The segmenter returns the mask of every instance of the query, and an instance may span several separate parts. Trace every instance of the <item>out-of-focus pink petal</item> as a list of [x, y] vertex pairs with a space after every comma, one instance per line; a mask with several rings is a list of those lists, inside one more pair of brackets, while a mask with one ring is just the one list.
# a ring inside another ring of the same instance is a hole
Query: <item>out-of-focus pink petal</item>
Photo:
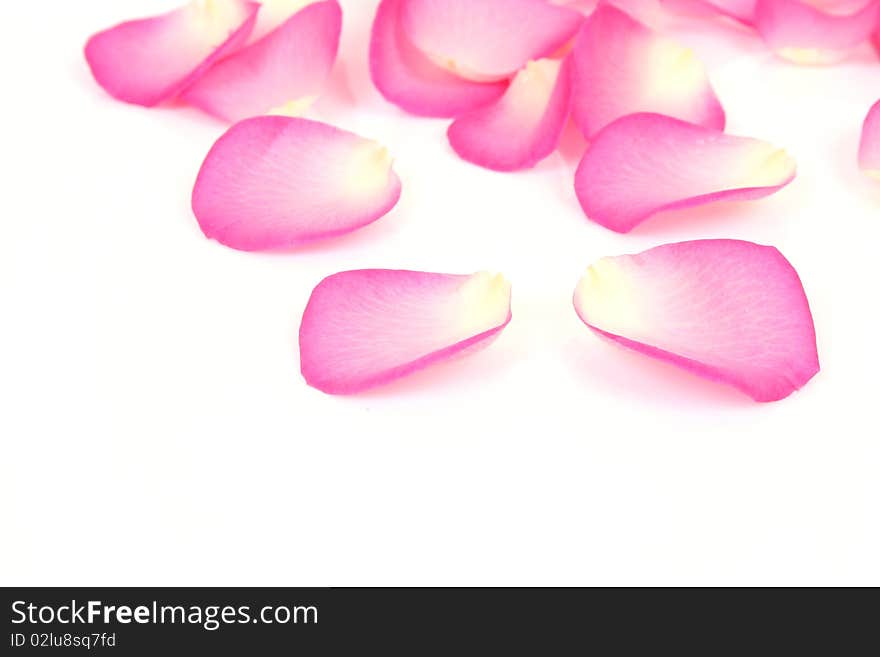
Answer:
[[795, 177], [796, 163], [786, 152], [760, 140], [733, 136], [658, 114], [642, 113], [624, 117], [609, 125], [596, 136], [581, 161], [575, 176], [575, 189], [584, 212], [590, 219], [616, 232], [627, 232], [655, 213], [717, 201], [757, 199], [771, 194], [788, 184]]
[[218, 63], [181, 95], [184, 100], [219, 118], [233, 122], [249, 117], [269, 113], [292, 114], [305, 109], [321, 92], [335, 60], [340, 36], [342, 14], [337, 0], [324, 0], [306, 7], [262, 39]]
[[662, 0], [663, 5], [673, 8], [690, 7], [694, 7], [713, 12], [732, 18], [742, 23], [749, 25], [753, 24], [756, 0]]
[[147, 106], [153, 106], [177, 95], [219, 60], [242, 46], [253, 28], [259, 4], [242, 0], [197, 0], [184, 7], [159, 16], [126, 22], [92, 36], [86, 44], [85, 55], [96, 81], [113, 97], [125, 102]]
[[313, 291], [303, 316], [299, 335], [301, 371], [308, 384], [329, 394], [351, 394], [386, 383], [488, 341], [499, 333], [510, 321], [511, 285], [501, 276], [483, 272], [467, 276], [396, 270], [361, 270], [337, 273], [323, 280]]
[[552, 4], [558, 5], [573, 9], [585, 14], [588, 14], [595, 10], [596, 6], [599, 4], [600, 0], [547, 0]]
[[462, 77], [479, 81], [487, 81], [507, 78], [524, 66], [528, 61], [549, 56], [573, 37], [584, 18], [579, 12], [538, 0], [404, 0], [401, 6], [401, 19], [404, 30], [412, 43], [436, 64]]
[[880, 0], [815, 0], [808, 2], [801, 0], [757, 0], [755, 12], [755, 26], [768, 45], [780, 56], [795, 63], [804, 64], [828, 64], [837, 62], [844, 58], [849, 50], [870, 38], [880, 20]]
[[572, 107], [573, 118], [586, 137], [590, 138], [609, 123], [622, 116], [638, 112], [654, 112], [675, 117], [710, 128], [722, 130], [725, 124], [725, 113], [711, 86], [704, 68], [691, 51], [659, 35], [621, 11], [609, 5], [602, 5], [586, 22], [577, 38], [572, 54], [574, 87]]
[[249, 43], [256, 42], [285, 23], [294, 15], [310, 4], [320, 0], [260, 0], [260, 8], [254, 28], [249, 38]]
[[754, 19], [756, 0], [703, 0], [706, 4], [716, 9], [721, 13], [751, 25]]
[[574, 306], [582, 321], [597, 333], [634, 350], [674, 364], [709, 379], [733, 385], [757, 401], [776, 401], [799, 389], [819, 371], [815, 332], [809, 305], [800, 280], [792, 265], [775, 248], [737, 240], [701, 240], [660, 246], [636, 255], [603, 258], [590, 267], [579, 283], [574, 294]]
[[374, 84], [386, 99], [412, 114], [434, 117], [453, 117], [486, 105], [498, 99], [505, 92], [507, 81], [482, 83], [466, 80], [434, 64], [409, 42], [400, 25], [400, 8], [403, 0], [381, 0], [373, 23], [370, 47], [370, 72]]
[[343, 234], [370, 223], [386, 214], [397, 203], [401, 190], [400, 180], [391, 168], [392, 160], [386, 149], [375, 142], [319, 122], [281, 116], [263, 116], [245, 120], [232, 126], [213, 146], [201, 168], [193, 191], [192, 208], [205, 235], [233, 248], [244, 250], [262, 250], [289, 247], [308, 241]]
[[556, 148], [567, 119], [570, 103], [570, 77], [568, 64], [560, 60], [543, 59], [528, 64], [514, 79], [505, 95], [495, 104], [459, 117], [448, 129], [448, 138], [453, 148], [463, 159], [491, 169], [507, 171], [531, 167], [547, 156]]
[[877, 101], [870, 109], [863, 123], [858, 154], [858, 161], [860, 169], [868, 176], [880, 180], [880, 101]]

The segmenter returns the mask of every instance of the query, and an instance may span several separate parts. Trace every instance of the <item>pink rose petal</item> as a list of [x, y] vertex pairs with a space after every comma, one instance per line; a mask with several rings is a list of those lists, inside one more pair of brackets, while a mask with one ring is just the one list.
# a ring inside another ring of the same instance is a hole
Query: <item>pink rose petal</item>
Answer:
[[691, 6], [696, 7], [732, 18], [747, 25], [752, 25], [754, 18], [755, 6], [757, 0], [663, 0], [664, 5], [675, 8]]
[[880, 0], [828, 0], [807, 2], [803, 0], [758, 0], [755, 12], [755, 26], [768, 45], [780, 56], [795, 63], [804, 64], [827, 64], [834, 63], [844, 58], [849, 50], [870, 38], [880, 20]]
[[242, 0], [197, 0], [184, 7], [159, 16], [126, 22], [92, 36], [85, 47], [85, 56], [95, 79], [111, 96], [125, 102], [147, 106], [152, 106], [176, 96], [220, 59], [241, 47], [253, 28], [259, 4]]
[[588, 269], [574, 293], [574, 306], [582, 321], [597, 333], [634, 350], [671, 363], [709, 379], [734, 386], [758, 401], [776, 401], [799, 389], [819, 371], [815, 332], [809, 305], [797, 273], [776, 248], [736, 240], [701, 240], [660, 246], [636, 255], [603, 258]]
[[375, 142], [325, 124], [304, 119], [279, 116], [261, 116], [235, 124], [215, 143], [202, 166], [193, 191], [192, 208], [205, 235], [233, 248], [244, 250], [262, 250], [289, 247], [308, 241], [342, 234], [371, 223], [389, 212], [397, 202], [401, 191], [401, 182], [391, 167], [392, 161], [386, 149]]
[[504, 96], [495, 104], [461, 116], [448, 129], [448, 138], [453, 148], [463, 159], [491, 169], [507, 171], [531, 167], [551, 153], [556, 148], [567, 119], [570, 103], [570, 81], [568, 65], [559, 60], [543, 59], [529, 64], [517, 74]]
[[575, 189], [583, 210], [590, 219], [614, 231], [627, 232], [655, 213], [724, 200], [750, 200], [770, 195], [789, 183], [795, 177], [796, 163], [786, 152], [760, 140], [733, 136], [658, 114], [641, 113], [624, 117], [609, 125], [596, 136], [581, 160], [575, 176]]
[[270, 113], [294, 114], [303, 111], [321, 92], [335, 60], [339, 41], [342, 16], [337, 0], [325, 0], [307, 6], [262, 39], [218, 63], [183, 93], [184, 100], [219, 118], [233, 122], [252, 116]]
[[572, 106], [573, 118], [587, 138], [591, 138], [606, 125], [622, 116], [638, 112], [654, 112], [671, 116], [707, 127], [722, 130], [725, 124], [724, 112], [710, 84], [703, 65], [694, 57], [693, 52], [661, 36], [610, 5], [602, 5], [587, 21], [578, 36], [572, 53], [574, 88]]
[[404, 30], [411, 42], [436, 64], [462, 77], [479, 81], [504, 79], [514, 74], [530, 60], [548, 57], [573, 37], [583, 20], [580, 12], [536, 0], [405, 0], [401, 6], [401, 19]]
[[503, 277], [483, 272], [468, 276], [392, 270], [361, 270], [337, 273], [323, 280], [313, 291], [303, 316], [299, 336], [302, 374], [309, 385], [331, 394], [351, 394], [386, 383], [478, 345], [496, 336], [510, 322], [510, 285]]
[[752, 24], [754, 19], [756, 0], [703, 0], [706, 4], [716, 9], [723, 14], [747, 24]]
[[373, 23], [369, 54], [371, 77], [376, 87], [386, 99], [413, 114], [432, 117], [453, 117], [491, 103], [503, 94], [507, 86], [506, 81], [483, 83], [466, 80], [434, 64], [411, 44], [403, 32], [399, 19], [400, 10], [403, 0], [381, 0]]
[[867, 175], [876, 179], [880, 179], [880, 100], [870, 108], [863, 124], [858, 155], [859, 168]]
[[260, 0], [260, 8], [254, 28], [247, 43], [253, 43], [261, 39], [285, 23], [294, 15], [307, 6], [319, 0]]

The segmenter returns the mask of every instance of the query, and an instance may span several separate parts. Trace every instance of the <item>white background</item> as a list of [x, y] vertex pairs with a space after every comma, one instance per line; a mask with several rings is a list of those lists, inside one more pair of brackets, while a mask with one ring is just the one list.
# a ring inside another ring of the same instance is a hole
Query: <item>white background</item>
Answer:
[[[754, 36], [728, 23], [675, 19], [675, 35], [703, 58], [728, 115], [728, 131], [766, 139], [790, 150], [800, 163], [797, 181], [766, 201], [706, 207], [659, 217], [630, 235], [616, 235], [584, 219], [572, 190], [579, 145], [570, 131], [562, 150], [528, 173], [498, 174], [459, 161], [445, 142], [446, 122], [407, 116], [378, 96], [367, 76], [366, 42], [375, 2], [346, 1], [342, 48], [330, 91], [311, 115], [379, 140], [392, 150], [405, 189], [397, 209], [365, 230], [292, 253], [264, 255], [235, 252], [203, 238], [188, 206], [200, 161], [225, 126], [188, 108], [147, 110], [114, 102], [93, 83], [80, 51], [88, 35], [120, 20], [174, 6], [154, 0], [50, 1], [0, 4], [3, 182], [0, 194], [0, 468], [0, 583], [33, 585], [752, 584], [880, 584], [880, 454], [878, 422], [878, 255], [880, 187], [861, 176], [854, 163], [862, 118], [880, 94], [880, 65], [868, 47], [837, 68], [799, 68], [775, 60]], [[777, 245], [798, 269], [812, 304], [823, 370], [805, 389], [779, 404], [758, 405], [736, 392], [600, 341], [582, 325], [571, 308], [571, 293], [584, 268], [599, 256], [640, 251], [666, 241], [727, 236]], [[489, 349], [361, 397], [332, 398], [306, 386], [300, 377], [296, 339], [300, 315], [313, 285], [334, 271], [366, 267], [408, 268], [445, 272], [501, 271], [513, 282], [513, 322]]]

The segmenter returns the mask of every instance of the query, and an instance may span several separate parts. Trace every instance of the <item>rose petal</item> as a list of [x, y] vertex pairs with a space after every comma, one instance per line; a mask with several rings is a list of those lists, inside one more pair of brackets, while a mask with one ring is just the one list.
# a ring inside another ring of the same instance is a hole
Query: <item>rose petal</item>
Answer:
[[668, 115], [721, 131], [725, 124], [724, 112], [710, 84], [703, 65], [694, 57], [693, 52], [657, 34], [621, 11], [609, 5], [602, 5], [586, 22], [577, 39], [572, 53], [574, 88], [572, 106], [573, 118], [586, 137], [590, 138], [609, 123], [622, 116], [638, 112], [654, 112]]
[[551, 153], [556, 148], [567, 119], [570, 103], [570, 81], [568, 65], [559, 60], [542, 59], [528, 64], [514, 79], [505, 95], [494, 105], [460, 116], [448, 129], [448, 138], [453, 148], [463, 159], [491, 169], [507, 171], [531, 167]]
[[321, 92], [335, 60], [340, 36], [342, 14], [337, 0], [325, 0], [307, 6], [290, 18], [281, 26], [260, 40], [218, 63], [182, 94], [184, 100], [219, 118], [233, 122], [252, 116], [270, 113], [291, 114], [290, 108], [305, 109]]
[[387, 213], [397, 202], [401, 189], [400, 180], [391, 168], [392, 161], [386, 149], [375, 142], [325, 124], [304, 119], [279, 116], [263, 116], [245, 120], [231, 127], [213, 146], [201, 168], [193, 191], [192, 208], [205, 235], [233, 248], [244, 250], [263, 250], [294, 246], [303, 242], [342, 234], [371, 223]]
[[758, 0], [755, 12], [755, 26], [768, 45], [780, 56], [795, 63], [804, 64], [828, 64], [837, 62], [844, 58], [849, 50], [868, 39], [875, 30], [880, 16], [880, 0], [837, 1], [811, 4], [797, 0]]
[[255, 26], [249, 38], [249, 43], [253, 43], [261, 39], [285, 23], [293, 16], [307, 6], [319, 0], [260, 0], [260, 7]]
[[95, 79], [111, 96], [125, 102], [147, 106], [152, 106], [174, 97], [206, 71], [215, 62], [242, 46], [253, 28], [259, 4], [240, 0], [195, 0], [186, 6], [159, 16], [126, 22], [92, 36], [85, 47], [85, 56]]
[[581, 161], [575, 176], [575, 189], [583, 210], [591, 220], [618, 232], [627, 232], [655, 213], [723, 200], [746, 200], [760, 198], [771, 194], [788, 184], [795, 176], [795, 162], [786, 152], [760, 140], [729, 135], [657, 114], [640, 113], [624, 117], [609, 125], [596, 136]]
[[754, 20], [754, 16], [756, 0], [703, 0], [706, 4], [711, 6], [723, 14], [747, 24], [752, 24]]
[[815, 332], [809, 305], [797, 273], [776, 248], [736, 240], [701, 240], [660, 246], [636, 255], [603, 258], [588, 269], [574, 293], [574, 306], [582, 321], [597, 333], [634, 350], [671, 363], [709, 379], [733, 385], [758, 401], [776, 401], [799, 389], [819, 371]]
[[697, 7], [723, 15], [734, 19], [747, 25], [752, 25], [754, 19], [754, 15], [756, 0], [663, 0], [663, 5], [674, 7], [681, 7], [689, 5]]
[[302, 374], [309, 385], [330, 394], [349, 394], [386, 383], [482, 343], [496, 336], [510, 321], [510, 285], [502, 276], [480, 273], [468, 276], [392, 270], [362, 270], [337, 273], [323, 280], [313, 291], [303, 316], [299, 336]]
[[489, 81], [507, 78], [515, 73], [529, 61], [549, 56], [573, 37], [584, 18], [579, 12], [536, 0], [405, 0], [401, 6], [401, 20], [406, 34], [412, 43], [436, 64], [462, 77], [479, 81]]
[[404, 34], [399, 21], [400, 6], [403, 0], [381, 0], [373, 23], [370, 47], [370, 72], [374, 84], [386, 99], [412, 114], [434, 117], [453, 117], [491, 103], [503, 94], [507, 86], [507, 82], [479, 83], [463, 79], [435, 65], [412, 45]]
[[880, 100], [870, 108], [870, 109], [863, 123], [859, 147], [858, 160], [860, 169], [867, 175], [873, 178], [880, 179]]

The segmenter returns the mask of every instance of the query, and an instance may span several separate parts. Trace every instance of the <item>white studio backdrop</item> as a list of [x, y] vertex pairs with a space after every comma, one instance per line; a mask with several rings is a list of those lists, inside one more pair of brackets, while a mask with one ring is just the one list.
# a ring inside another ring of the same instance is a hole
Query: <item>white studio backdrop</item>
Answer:
[[[571, 131], [561, 151], [528, 172], [502, 175], [459, 161], [444, 139], [448, 121], [410, 117], [382, 99], [368, 78], [366, 47], [375, 1], [344, 0], [344, 31], [331, 89], [309, 115], [386, 143], [405, 186], [400, 203], [387, 217], [351, 235], [284, 254], [242, 254], [203, 238], [188, 206], [199, 163], [225, 126], [189, 108], [142, 109], [114, 102], [92, 81], [81, 52], [88, 35], [113, 23], [174, 6], [163, 0], [54, 1], [0, 6], [3, 192], [0, 196], [0, 442], [0, 583], [33, 585], [880, 584], [880, 422], [878, 418], [880, 185], [862, 177], [855, 161], [861, 121], [880, 93], [880, 63], [867, 47], [841, 66], [801, 69], [773, 58], [754, 35], [725, 22], [676, 18], [671, 33], [701, 56], [728, 115], [728, 132], [761, 138], [788, 149], [800, 164], [796, 182], [766, 200], [703, 207], [660, 217], [625, 236], [586, 221], [573, 194], [573, 175], [580, 145]], [[777, 404], [758, 405], [736, 392], [600, 341], [581, 324], [570, 305], [575, 284], [587, 265], [601, 256], [637, 252], [665, 242], [714, 237], [739, 238], [777, 246], [797, 268], [812, 304], [823, 370], [804, 390]], [[365, 395], [335, 399], [307, 387], [300, 377], [296, 339], [299, 319], [312, 287], [329, 273], [368, 266], [447, 272], [502, 271], [513, 283], [513, 321], [491, 348]]]

